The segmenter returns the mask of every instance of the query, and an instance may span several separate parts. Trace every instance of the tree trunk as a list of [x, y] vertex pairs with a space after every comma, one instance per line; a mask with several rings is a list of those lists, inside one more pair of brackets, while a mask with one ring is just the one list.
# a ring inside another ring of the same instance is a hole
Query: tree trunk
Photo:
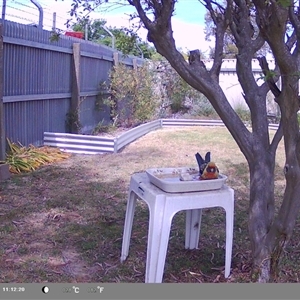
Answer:
[[259, 143], [255, 143], [257, 149], [254, 161], [249, 163], [250, 175], [250, 195], [249, 218], [249, 234], [252, 248], [253, 268], [254, 275], [256, 275], [254, 279], [260, 282], [269, 282], [276, 281], [279, 274], [279, 266], [281, 255], [291, 236], [300, 207], [300, 142], [299, 127], [297, 117], [297, 100], [298, 96], [292, 88], [294, 81], [286, 83], [283, 94], [282, 92], [278, 99], [282, 116], [281, 121], [283, 130], [286, 159], [284, 170], [286, 181], [286, 186], [282, 204], [275, 220], [273, 220], [274, 214], [274, 177], [275, 155], [261, 147]]
[[[281, 111], [283, 128], [286, 159], [284, 170], [286, 181], [286, 186], [281, 207], [280, 208], [278, 215], [268, 235], [266, 243], [272, 244], [271, 263], [270, 267], [272, 276], [275, 281], [278, 274], [278, 267], [280, 260], [280, 256], [291, 237], [300, 208], [300, 140], [299, 127], [297, 113], [299, 107], [298, 101], [298, 82], [293, 79], [284, 79], [286, 82], [285, 87], [279, 99], [279, 104]], [[297, 88], [290, 88], [295, 85]]]
[[272, 244], [266, 244], [266, 236], [272, 223], [274, 215], [274, 177], [275, 155], [271, 153], [266, 153], [266, 151], [258, 146], [257, 153], [253, 162], [249, 162], [250, 176], [250, 195], [249, 216], [248, 225], [253, 261], [253, 277], [261, 282], [268, 282], [270, 278], [270, 256], [272, 248]]

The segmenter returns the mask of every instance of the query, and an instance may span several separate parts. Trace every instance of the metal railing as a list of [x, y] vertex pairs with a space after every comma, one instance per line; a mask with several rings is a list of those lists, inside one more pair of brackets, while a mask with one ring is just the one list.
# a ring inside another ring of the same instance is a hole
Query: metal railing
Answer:
[[127, 145], [144, 135], [154, 130], [161, 128], [161, 120], [157, 120], [141, 125], [129, 130], [121, 135], [113, 138], [97, 136], [74, 134], [60, 133], [44, 132], [44, 146], [52, 146], [60, 148], [63, 151], [72, 153], [91, 154], [114, 153], [118, 152]]
[[224, 126], [224, 124], [222, 120], [207, 120], [189, 119], [162, 119], [162, 126]]
[[74, 153], [91, 154], [112, 153], [116, 153], [135, 140], [152, 131], [163, 127], [174, 126], [224, 126], [223, 122], [219, 120], [203, 120], [181, 119], [160, 119], [143, 124], [127, 131], [119, 136], [112, 138], [96, 136], [73, 134], [60, 133], [44, 132], [44, 146], [54, 146], [59, 148], [63, 151]]
[[[207, 120], [185, 119], [159, 119], [154, 121], [143, 124], [127, 131], [119, 136], [110, 138], [106, 137], [86, 135], [60, 133], [44, 132], [44, 145], [58, 147], [63, 151], [72, 153], [91, 154], [116, 153], [135, 140], [152, 131], [164, 127], [169, 127], [173, 126], [177, 127], [186, 126], [224, 126], [224, 123], [220, 120]], [[278, 129], [278, 124], [269, 124], [269, 129], [274, 130]]]

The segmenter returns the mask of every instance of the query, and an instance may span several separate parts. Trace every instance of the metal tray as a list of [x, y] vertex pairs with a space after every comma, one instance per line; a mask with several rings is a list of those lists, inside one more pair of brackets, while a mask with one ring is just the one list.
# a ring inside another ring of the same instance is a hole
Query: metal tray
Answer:
[[[199, 173], [198, 168], [190, 167], [180, 167], [178, 168], [157, 168], [147, 169], [146, 172], [149, 178], [150, 182], [159, 188], [166, 192], [174, 193], [203, 191], [220, 189], [224, 184], [227, 178], [228, 177], [220, 173], [218, 179], [206, 180], [199, 180]], [[180, 176], [185, 174], [192, 175], [193, 179], [185, 181], [181, 181]]]

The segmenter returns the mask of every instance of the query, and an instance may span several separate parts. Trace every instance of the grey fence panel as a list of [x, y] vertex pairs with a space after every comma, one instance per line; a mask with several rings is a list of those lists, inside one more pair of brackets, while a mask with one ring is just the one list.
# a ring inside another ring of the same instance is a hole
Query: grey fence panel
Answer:
[[[72, 49], [72, 44], [77, 41], [82, 41], [79, 39], [73, 38], [68, 36], [60, 35], [60, 38], [56, 40], [51, 39], [52, 35], [51, 31], [43, 30], [39, 29], [35, 27], [6, 20], [5, 21], [4, 33], [5, 37], [10, 37], [16, 39], [22, 39], [28, 41], [34, 42], [41, 43], [45, 45], [49, 45]], [[0, 21], [1, 23], [1, 18]]]
[[97, 95], [94, 95], [90, 96], [85, 96], [81, 98], [80, 111], [80, 122], [82, 127], [80, 130], [81, 133], [86, 134], [91, 134], [95, 128], [100, 122], [104, 125], [105, 125], [109, 123], [109, 119], [110, 111], [108, 107], [106, 106], [100, 106], [100, 108], [97, 104], [98, 99]]
[[71, 55], [63, 53], [49, 51], [33, 48], [9, 44], [5, 45], [4, 58], [4, 103], [5, 101], [5, 96], [41, 94], [62, 93], [70, 92]]
[[65, 132], [66, 128], [65, 122], [66, 118], [66, 114], [69, 109], [69, 99], [51, 99], [51, 100], [20, 102], [5, 103], [4, 109], [6, 128], [6, 137], [15, 142], [19, 142], [23, 145], [27, 145], [32, 144], [36, 146], [43, 145], [43, 132], [51, 130], [58, 132]]
[[135, 140], [148, 133], [154, 130], [161, 128], [161, 121], [160, 119], [144, 124], [143, 124], [128, 131], [116, 138], [115, 152], [117, 152], [124, 147]]
[[[70, 98], [64, 98], [62, 99], [51, 99], [48, 101], [44, 101], [46, 102], [48, 106], [44, 113], [44, 114], [49, 121], [44, 125], [46, 129], [42, 131], [66, 132], [66, 116], [69, 111], [70, 107]], [[43, 132], [42, 135], [39, 131], [39, 136], [43, 136]]]
[[[80, 121], [83, 133], [90, 132], [98, 123], [103, 121], [107, 123], [110, 119], [110, 114], [108, 108], [104, 106], [101, 111], [96, 107], [97, 97], [100, 91], [100, 83], [109, 79], [109, 73], [114, 63], [114, 50], [108, 47], [84, 40], [62, 35], [57, 41], [51, 41], [51, 32], [15, 22], [5, 21], [3, 38], [4, 42], [4, 95], [3, 99], [4, 105], [6, 136], [13, 141], [19, 141], [26, 146], [30, 144], [39, 145], [43, 142], [43, 132], [66, 132], [66, 114], [69, 112], [72, 92], [73, 68], [73, 43], [80, 43], [80, 89], [79, 94], [81, 98], [80, 109]], [[124, 57], [119, 53], [119, 61], [123, 60], [129, 65], [140, 64], [143, 60], [132, 57]]]
[[111, 61], [104, 60], [102, 59], [98, 59], [82, 56], [80, 61], [81, 69], [81, 73], [80, 78], [81, 88], [82, 92], [99, 92], [101, 88], [100, 84], [108, 80], [109, 74], [113, 64]]
[[79, 40], [81, 44], [81, 49], [83, 53], [83, 54], [87, 53], [90, 55], [94, 54], [96, 56], [105, 60], [107, 60], [112, 62], [113, 60], [113, 56], [114, 50], [111, 48], [104, 45], [97, 44], [89, 41]]
[[60, 148], [62, 151], [74, 153], [91, 154], [114, 153], [114, 145], [115, 143], [114, 138], [109, 138], [94, 136], [82, 135], [66, 134], [60, 133], [44, 132], [44, 146], [54, 146]]

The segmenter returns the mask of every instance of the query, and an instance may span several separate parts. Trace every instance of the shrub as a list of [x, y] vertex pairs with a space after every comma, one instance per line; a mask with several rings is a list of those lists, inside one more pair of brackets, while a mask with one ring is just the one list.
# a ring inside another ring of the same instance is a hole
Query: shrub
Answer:
[[166, 60], [160, 60], [162, 61], [156, 62], [157, 68], [158, 85], [160, 89], [160, 92], [162, 100], [162, 110], [160, 115], [164, 117], [167, 115], [167, 108], [169, 108], [169, 114], [187, 114], [191, 116], [208, 116], [217, 115], [214, 109], [206, 97], [198, 91], [186, 83], [170, 65]]
[[115, 125], [128, 127], [151, 120], [156, 117], [156, 114], [159, 101], [154, 89], [154, 76], [150, 66], [146, 62], [143, 66], [132, 69], [120, 63], [114, 67], [110, 74], [110, 84], [105, 83], [105, 86], [108, 92], [108, 96], [104, 100], [102, 96], [103, 103], [109, 105], [111, 112], [111, 117]]
[[190, 114], [193, 116], [216, 117], [217, 115], [217, 114], [215, 110], [211, 104], [208, 100], [204, 95], [199, 93], [194, 99], [192, 107], [190, 111]]
[[108, 123], [103, 121], [105, 120], [102, 120], [95, 126], [92, 132], [92, 135], [97, 135], [103, 133], [108, 133], [112, 132], [116, 130], [116, 126], [113, 124], [106, 124]]
[[9, 169], [11, 173], [15, 173], [17, 174], [23, 172], [28, 172], [33, 171], [40, 167], [40, 166], [62, 160], [67, 158], [70, 156], [68, 153], [64, 153], [60, 150], [56, 148], [52, 147], [48, 147], [46, 146], [37, 148], [32, 145], [25, 147], [19, 143], [14, 143], [7, 139], [8, 147], [8, 152], [6, 153], [6, 157], [5, 161], [0, 163], [6, 163], [9, 165]]
[[237, 102], [233, 107], [235, 111], [240, 118], [243, 122], [250, 122], [251, 120], [251, 114], [249, 110], [243, 104], [239, 102]]

